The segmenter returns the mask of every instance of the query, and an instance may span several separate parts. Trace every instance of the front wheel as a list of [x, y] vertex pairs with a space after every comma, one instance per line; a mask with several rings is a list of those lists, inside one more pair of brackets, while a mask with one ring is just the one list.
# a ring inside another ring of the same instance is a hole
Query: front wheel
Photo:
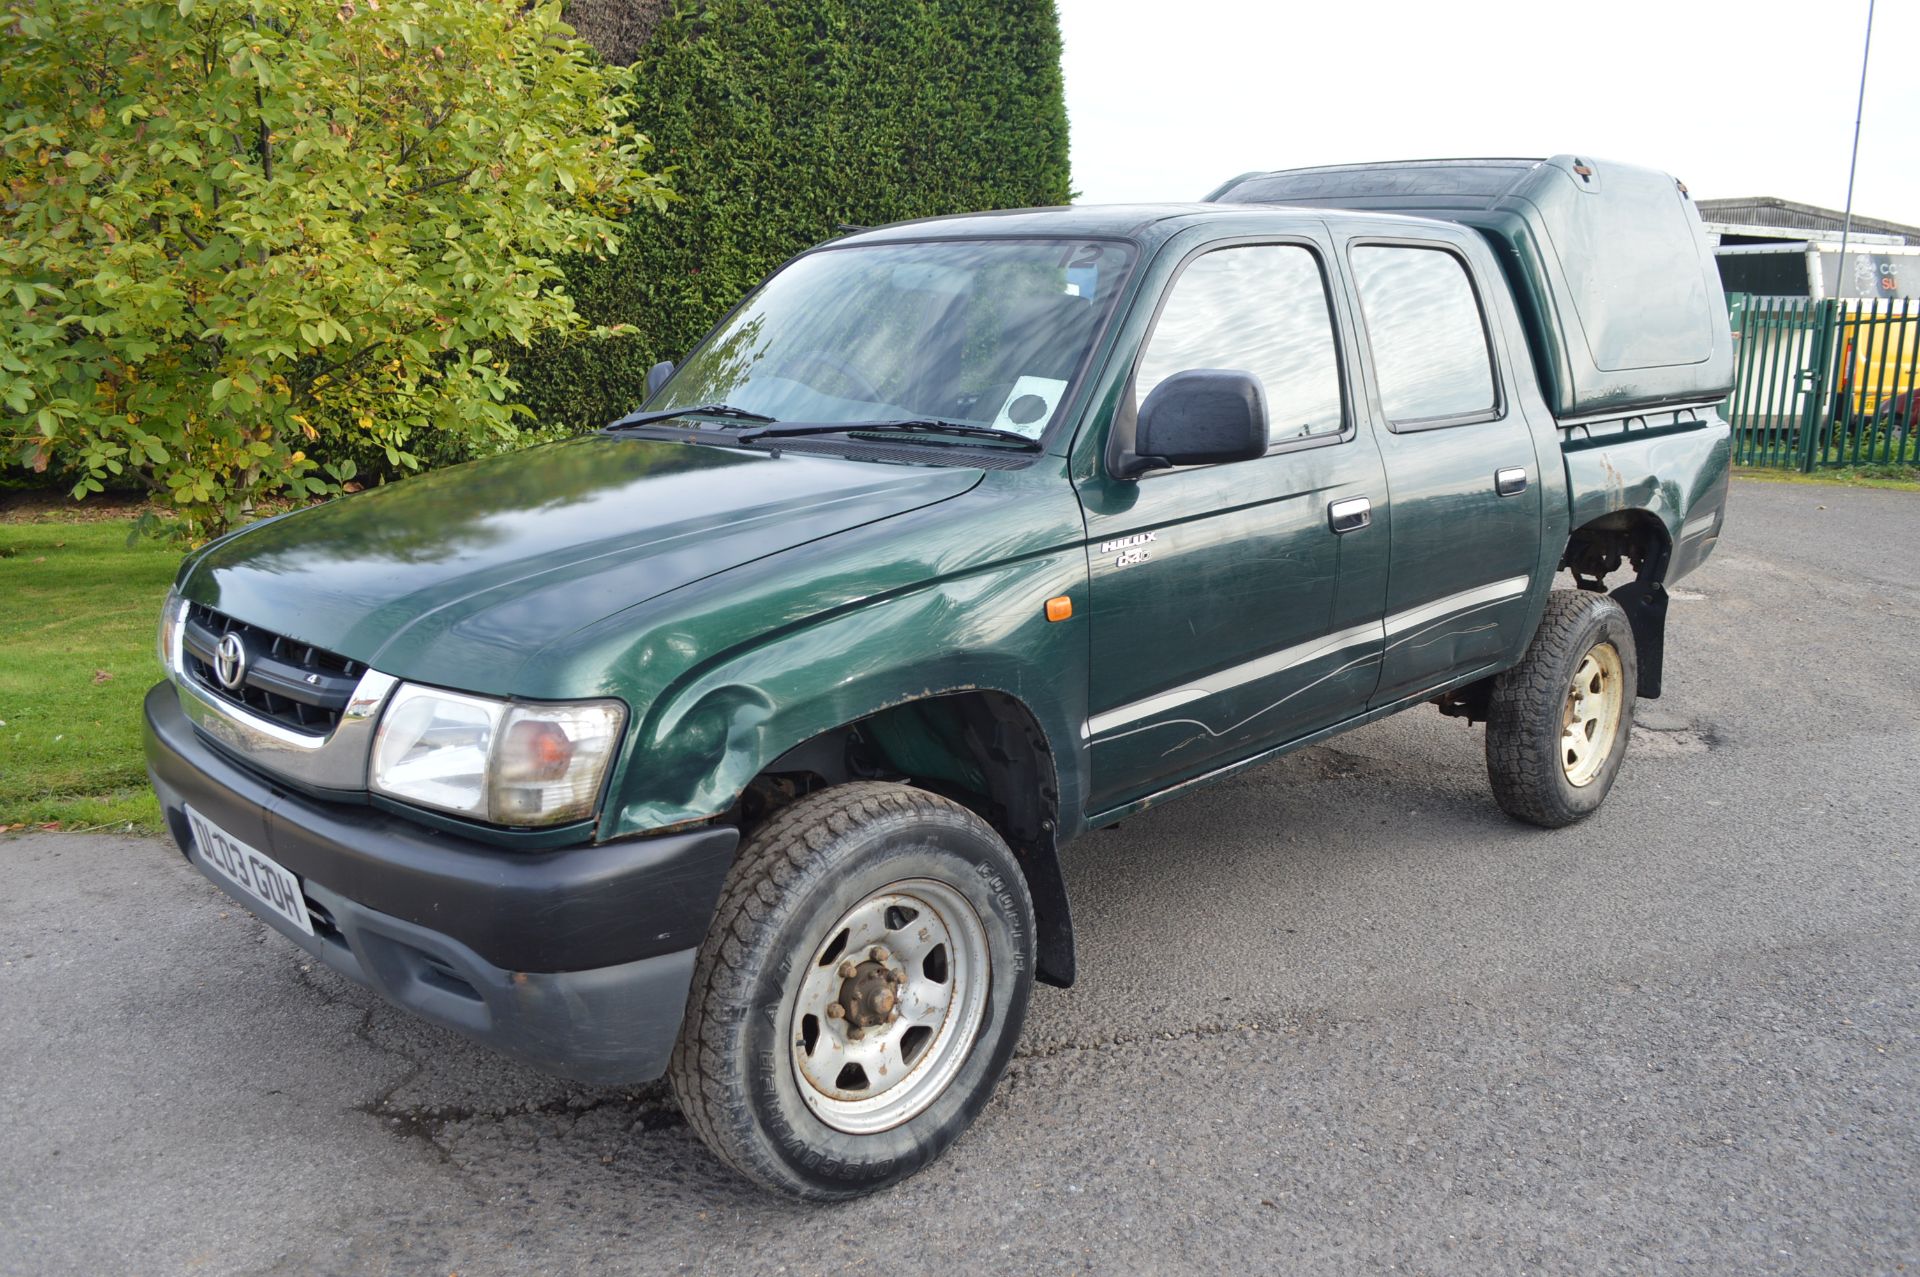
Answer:
[[670, 1066], [669, 1079], [694, 1131], [723, 1159], [765, 1188], [820, 1201], [856, 1196], [899, 1181], [933, 1161], [965, 1130], [987, 1101], [1017, 1042], [1031, 992], [1035, 921], [1023, 874], [1006, 844], [978, 816], [945, 798], [904, 785], [863, 782], [823, 790], [784, 808], [751, 836], [735, 863], [696, 967], [686, 1020]]
[[1513, 818], [1553, 829], [1573, 824], [1598, 808], [1610, 789], [1626, 751], [1636, 701], [1637, 663], [1630, 623], [1621, 606], [1609, 596], [1583, 591], [1557, 590], [1551, 593], [1541, 624], [1520, 664], [1494, 678], [1486, 740], [1487, 769], [1497, 803]]

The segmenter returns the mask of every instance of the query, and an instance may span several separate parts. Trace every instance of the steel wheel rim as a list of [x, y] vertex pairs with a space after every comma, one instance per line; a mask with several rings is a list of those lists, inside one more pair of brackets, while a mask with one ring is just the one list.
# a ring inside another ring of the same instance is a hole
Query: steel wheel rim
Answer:
[[[886, 885], [847, 910], [819, 939], [796, 989], [789, 1020], [790, 1056], [799, 1092], [811, 1112], [829, 1127], [851, 1134], [872, 1134], [898, 1126], [921, 1113], [943, 1093], [969, 1055], [985, 1016], [991, 974], [986, 929], [973, 905], [955, 888], [933, 879], [909, 879]], [[892, 992], [891, 1007], [877, 994]]]
[[1560, 755], [1564, 773], [1571, 786], [1582, 787], [1595, 780], [1610, 755], [1621, 726], [1624, 703], [1624, 670], [1618, 650], [1609, 641], [1595, 644], [1583, 657], [1571, 680], [1564, 707]]

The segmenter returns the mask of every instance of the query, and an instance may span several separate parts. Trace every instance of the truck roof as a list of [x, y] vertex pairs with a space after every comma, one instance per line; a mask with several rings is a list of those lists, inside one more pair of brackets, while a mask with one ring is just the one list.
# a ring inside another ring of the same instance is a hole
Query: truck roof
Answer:
[[926, 238], [930, 234], [972, 237], [1067, 237], [1122, 238], [1148, 245], [1156, 244], [1190, 226], [1211, 221], [1270, 222], [1277, 227], [1319, 222], [1329, 217], [1352, 216], [1433, 225], [1441, 219], [1369, 211], [1357, 214], [1343, 211], [1290, 206], [1205, 203], [1156, 203], [1148, 204], [1080, 205], [1006, 210], [923, 218], [855, 232], [834, 243], [881, 242]]
[[[1240, 174], [1214, 189], [1203, 199], [1214, 203], [1235, 192], [1239, 202], [1267, 202], [1274, 190], [1261, 194], [1250, 193], [1248, 187], [1268, 186], [1301, 197], [1304, 201], [1322, 205], [1356, 197], [1387, 198], [1422, 189], [1442, 189], [1454, 193], [1496, 197], [1519, 188], [1533, 171], [1554, 160], [1522, 157], [1459, 157], [1349, 163], [1278, 170], [1254, 170]], [[1338, 204], [1350, 208], [1368, 208], [1367, 202]], [[1584, 164], [1578, 158], [1570, 157], [1572, 164]]]

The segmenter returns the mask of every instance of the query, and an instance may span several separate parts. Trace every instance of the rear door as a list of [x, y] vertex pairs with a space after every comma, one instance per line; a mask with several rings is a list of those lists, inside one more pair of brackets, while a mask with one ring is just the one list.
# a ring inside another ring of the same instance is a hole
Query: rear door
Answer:
[[1524, 644], [1532, 580], [1540, 559], [1542, 485], [1533, 432], [1514, 399], [1483, 291], [1505, 284], [1477, 278], [1473, 263], [1486, 254], [1443, 232], [1435, 237], [1343, 235], [1343, 244], [1368, 357], [1368, 394], [1392, 508], [1382, 662], [1371, 705], [1384, 705], [1499, 662]]
[[1376, 680], [1385, 561], [1384, 529], [1368, 520], [1350, 517], [1351, 531], [1335, 532], [1329, 510], [1343, 502], [1383, 502], [1381, 459], [1361, 421], [1341, 294], [1331, 289], [1330, 242], [1319, 236], [1210, 244], [1189, 253], [1166, 289], [1134, 368], [1125, 415], [1167, 376], [1193, 368], [1231, 368], [1258, 375], [1266, 392], [1272, 440], [1267, 456], [1239, 463], [1154, 472], [1130, 482], [1099, 472], [1080, 486], [1090, 537], [1092, 809], [1108, 808], [1324, 727], [1359, 710]]

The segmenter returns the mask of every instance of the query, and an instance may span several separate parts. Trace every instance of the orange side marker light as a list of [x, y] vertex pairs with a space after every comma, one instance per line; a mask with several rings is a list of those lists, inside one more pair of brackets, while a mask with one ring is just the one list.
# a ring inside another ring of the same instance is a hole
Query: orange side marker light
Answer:
[[1059, 622], [1071, 618], [1073, 611], [1071, 596], [1062, 595], [1048, 599], [1045, 606], [1046, 619], [1050, 622]]

